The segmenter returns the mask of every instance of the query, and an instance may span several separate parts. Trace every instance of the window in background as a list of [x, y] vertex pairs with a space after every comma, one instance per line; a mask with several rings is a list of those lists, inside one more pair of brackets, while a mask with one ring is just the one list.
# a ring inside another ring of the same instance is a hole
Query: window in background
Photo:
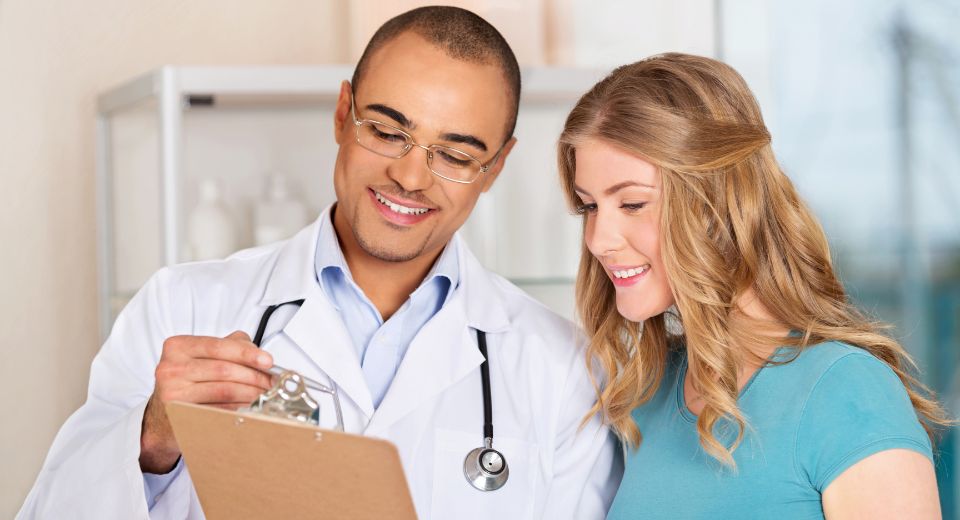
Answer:
[[[960, 5], [947, 0], [899, 1], [852, 0], [838, 3], [825, 0], [779, 3], [750, 0], [718, 2], [718, 55], [740, 71], [757, 94], [774, 139], [773, 145], [781, 164], [821, 220], [830, 239], [837, 268], [853, 300], [877, 318], [896, 325], [896, 335], [919, 362], [924, 382], [937, 392], [954, 418], [960, 414], [960, 377], [957, 372], [960, 355], [960, 66]], [[945, 434], [937, 464], [944, 518], [960, 518], [957, 430]]]

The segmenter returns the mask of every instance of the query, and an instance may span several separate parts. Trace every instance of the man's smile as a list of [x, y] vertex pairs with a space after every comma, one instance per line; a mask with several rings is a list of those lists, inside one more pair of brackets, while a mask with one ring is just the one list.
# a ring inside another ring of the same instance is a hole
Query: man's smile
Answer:
[[395, 197], [386, 195], [368, 187], [368, 193], [373, 203], [382, 216], [391, 223], [400, 226], [411, 226], [424, 221], [434, 214], [438, 210], [420, 204], [405, 200], [399, 200]]

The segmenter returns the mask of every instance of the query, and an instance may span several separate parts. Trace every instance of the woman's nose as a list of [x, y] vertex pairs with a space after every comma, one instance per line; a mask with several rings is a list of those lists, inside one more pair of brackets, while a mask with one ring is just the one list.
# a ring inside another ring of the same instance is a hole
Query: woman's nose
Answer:
[[614, 215], [610, 215], [602, 210], [598, 210], [594, 215], [589, 216], [585, 234], [586, 245], [593, 255], [598, 257], [607, 256], [623, 248], [624, 240], [619, 228], [619, 222]]

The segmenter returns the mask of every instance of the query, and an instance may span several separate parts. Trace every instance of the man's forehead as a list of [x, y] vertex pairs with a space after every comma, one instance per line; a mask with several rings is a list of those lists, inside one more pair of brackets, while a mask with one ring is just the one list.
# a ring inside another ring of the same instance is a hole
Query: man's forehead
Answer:
[[[370, 59], [355, 91], [357, 107], [369, 119], [368, 109], [376, 108], [379, 113], [392, 116], [391, 121], [411, 129], [421, 125], [427, 125], [440, 132], [482, 134], [488, 145], [498, 139], [509, 118], [510, 102], [506, 83], [498, 68], [492, 64], [473, 63], [451, 57], [441, 49], [418, 36], [401, 40], [402, 35], [393, 42], [387, 43]], [[400, 114], [389, 114], [393, 110]]]

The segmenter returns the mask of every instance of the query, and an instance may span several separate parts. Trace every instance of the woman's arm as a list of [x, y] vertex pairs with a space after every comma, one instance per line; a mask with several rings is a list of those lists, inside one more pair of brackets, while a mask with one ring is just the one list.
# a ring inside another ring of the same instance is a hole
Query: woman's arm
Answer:
[[829, 484], [822, 494], [822, 507], [827, 520], [866, 519], [880, 520], [887, 519], [941, 519], [941, 514], [936, 479], [933, 465], [927, 457], [915, 451], [904, 449], [890, 449], [873, 454], [856, 463], [844, 471]]

